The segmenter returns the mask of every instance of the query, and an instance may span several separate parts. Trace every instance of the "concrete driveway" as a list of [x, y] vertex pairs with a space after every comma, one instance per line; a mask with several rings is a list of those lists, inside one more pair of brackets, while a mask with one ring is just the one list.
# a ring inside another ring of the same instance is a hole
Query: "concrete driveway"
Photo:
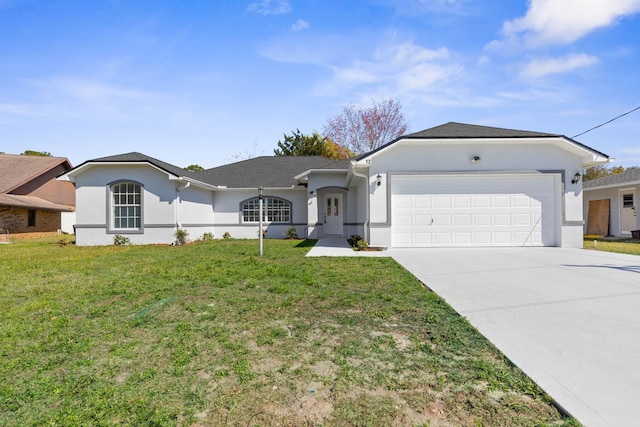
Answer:
[[443, 249], [389, 249], [391, 256], [444, 299], [459, 313], [465, 317], [512, 361], [539, 385], [562, 407], [586, 426], [634, 426], [640, 423], [640, 257], [576, 249], [549, 248]]

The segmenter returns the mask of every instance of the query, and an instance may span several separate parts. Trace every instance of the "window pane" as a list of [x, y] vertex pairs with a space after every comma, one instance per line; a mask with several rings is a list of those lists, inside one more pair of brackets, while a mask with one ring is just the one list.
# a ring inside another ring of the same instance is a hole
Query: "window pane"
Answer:
[[326, 212], [328, 216], [330, 216], [332, 215], [331, 198], [327, 198], [327, 210]]
[[335, 216], [339, 215], [339, 211], [338, 200], [339, 200], [338, 198], [334, 198], [334, 214]]
[[128, 182], [130, 183], [122, 183], [114, 184], [111, 189], [112, 193], [113, 207], [113, 227], [117, 229], [122, 228], [137, 229], [141, 228], [141, 186], [137, 184]]

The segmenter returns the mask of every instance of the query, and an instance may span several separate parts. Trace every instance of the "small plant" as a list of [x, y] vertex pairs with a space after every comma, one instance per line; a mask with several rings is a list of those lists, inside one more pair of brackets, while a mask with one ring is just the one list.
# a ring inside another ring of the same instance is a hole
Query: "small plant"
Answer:
[[298, 237], [296, 229], [294, 226], [290, 226], [283, 234], [287, 239], [298, 239]]
[[200, 239], [201, 242], [209, 242], [214, 240], [214, 236], [213, 233], [209, 232], [207, 232], [203, 234]]
[[354, 234], [347, 239], [347, 240], [350, 246], [355, 248], [360, 240], [362, 240], [362, 238], [360, 235]]
[[131, 245], [131, 243], [130, 238], [120, 235], [115, 235], [113, 239], [113, 244], [117, 246], [120, 246]]
[[230, 232], [226, 231], [226, 233], [225, 231], [222, 237], [224, 238], [222, 239], [230, 239], [231, 237], [231, 236]]
[[183, 245], [187, 243], [188, 241], [188, 231], [184, 229], [178, 229], [174, 232], [174, 236], [178, 245]]
[[367, 248], [369, 246], [367, 241], [363, 239], [361, 239], [357, 241], [356, 245], [359, 251], [360, 250]]
[[58, 244], [61, 246], [66, 246], [70, 244], [71, 243], [70, 239], [66, 236], [59, 238]]

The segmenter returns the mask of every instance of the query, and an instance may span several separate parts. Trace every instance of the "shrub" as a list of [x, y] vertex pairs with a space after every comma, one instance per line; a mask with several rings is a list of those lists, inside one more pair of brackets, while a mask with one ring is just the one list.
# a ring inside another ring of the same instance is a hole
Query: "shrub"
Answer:
[[183, 245], [188, 242], [188, 231], [184, 229], [177, 229], [174, 233], [174, 238], [175, 236], [178, 245]]
[[207, 232], [203, 234], [200, 239], [201, 242], [209, 242], [214, 240], [214, 236], [213, 233], [209, 232]]
[[120, 235], [115, 235], [113, 239], [113, 244], [118, 246], [131, 245], [131, 243], [130, 238]]
[[65, 236], [61, 238], [60, 238], [58, 242], [60, 246], [66, 246], [70, 244], [71, 242], [69, 238]]
[[350, 246], [353, 247], [357, 247], [357, 243], [363, 238], [359, 235], [355, 234], [352, 234], [347, 240]]
[[367, 241], [363, 239], [359, 239], [361, 240], [358, 240], [356, 245], [359, 250], [362, 249], [366, 248], [369, 246]]
[[298, 239], [298, 237], [296, 229], [294, 226], [291, 226], [285, 231], [284, 236], [288, 239]]
[[231, 234], [227, 231], [223, 234], [222, 238], [223, 236], [223, 239], [229, 239], [231, 238]]

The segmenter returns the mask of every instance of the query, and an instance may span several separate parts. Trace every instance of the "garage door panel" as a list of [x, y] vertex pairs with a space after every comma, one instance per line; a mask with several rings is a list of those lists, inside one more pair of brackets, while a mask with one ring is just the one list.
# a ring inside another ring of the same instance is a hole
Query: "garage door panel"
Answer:
[[554, 175], [450, 175], [446, 177], [422, 176], [393, 176], [391, 183], [392, 219], [392, 246], [496, 246], [555, 245]]
[[511, 214], [507, 213], [505, 214], [501, 214], [495, 213], [497, 214], [493, 214], [493, 216], [494, 222], [493, 220], [494, 225], [501, 226], [510, 226], [511, 224]]
[[488, 226], [492, 224], [491, 218], [492, 220], [492, 218], [491, 214], [475, 214], [473, 217], [474, 221], [474, 225], [479, 226]]
[[471, 214], [456, 214], [458, 215], [454, 215], [454, 225], [459, 226], [470, 226], [471, 224]]

